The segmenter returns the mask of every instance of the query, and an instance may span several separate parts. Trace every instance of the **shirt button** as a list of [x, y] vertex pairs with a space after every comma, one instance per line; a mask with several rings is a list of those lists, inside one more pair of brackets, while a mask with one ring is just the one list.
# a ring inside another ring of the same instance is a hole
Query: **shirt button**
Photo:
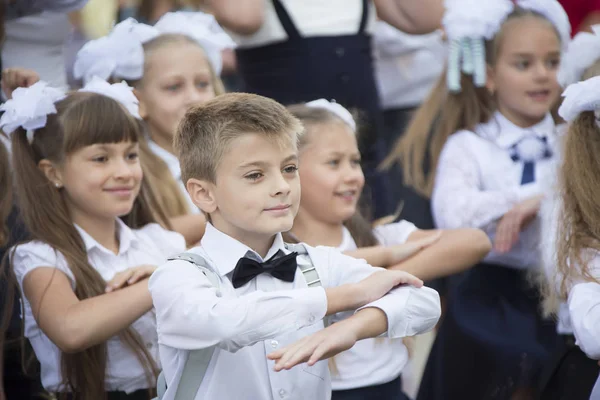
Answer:
[[347, 74], [342, 74], [340, 78], [340, 79], [342, 83], [346, 84], [350, 82], [350, 76]]
[[152, 349], [153, 347], [153, 343], [149, 342], [145, 344], [145, 345], [147, 349]]
[[335, 51], [336, 55], [340, 58], [344, 56], [345, 54], [345, 49], [343, 47], [339, 47], [335, 49]]
[[279, 392], [280, 397], [283, 398], [286, 396], [286, 391], [283, 389], [282, 388]]
[[272, 340], [271, 343], [271, 347], [273, 348], [277, 348], [278, 344], [278, 341], [274, 340]]
[[315, 319], [314, 315], [311, 315], [308, 320], [310, 322], [308, 323], [312, 323], [316, 320]]

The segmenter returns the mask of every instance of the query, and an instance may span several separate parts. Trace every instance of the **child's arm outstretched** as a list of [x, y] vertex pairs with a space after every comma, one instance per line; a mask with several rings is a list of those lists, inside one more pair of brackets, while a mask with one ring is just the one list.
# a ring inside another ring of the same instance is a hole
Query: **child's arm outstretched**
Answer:
[[114, 290], [126, 284], [124, 280], [122, 283], [113, 282], [112, 292], [82, 300], [78, 299], [74, 292], [69, 279], [65, 273], [55, 267], [39, 267], [29, 272], [23, 280], [23, 291], [30, 304], [37, 323], [44, 333], [65, 353], [77, 352], [106, 341], [126, 328], [152, 308], [152, 301], [147, 285], [147, 277], [154, 267], [143, 266], [139, 269], [149, 272], [137, 273], [134, 268], [132, 273], [127, 279], [137, 279], [137, 281], [131, 280], [128, 286], [118, 290]]
[[[174, 261], [160, 267], [152, 276], [149, 286], [156, 310], [160, 343], [172, 347], [186, 349], [201, 349], [216, 345], [225, 350], [232, 352], [270, 338], [300, 329], [318, 322], [327, 315], [354, 310], [378, 299], [395, 286], [402, 284], [421, 286], [423, 282], [406, 273], [398, 271], [391, 272], [383, 271], [384, 275], [370, 276], [373, 270], [362, 276], [363, 280], [358, 279], [344, 285], [271, 291], [255, 291], [242, 296], [234, 294], [218, 296], [216, 289], [205, 275], [193, 265], [184, 261]], [[296, 279], [303, 279], [298, 271]]]
[[415, 287], [399, 284], [395, 274], [402, 271], [395, 271], [376, 269], [362, 262], [334, 252], [330, 250], [330, 265], [333, 265], [331, 283], [351, 281], [365, 275], [369, 277], [360, 281], [366, 286], [378, 286], [387, 280], [388, 286], [391, 290], [381, 298], [369, 303], [347, 318], [343, 319], [316, 333], [268, 355], [270, 359], [275, 360], [275, 370], [289, 369], [298, 364], [308, 361], [311, 366], [319, 360], [331, 357], [353, 346], [358, 340], [376, 337], [386, 333], [389, 338], [399, 338], [423, 333], [433, 328], [439, 319], [441, 313], [439, 295], [433, 290], [419, 285]]
[[373, 266], [386, 267], [394, 265], [403, 261], [416, 254], [435, 243], [441, 237], [441, 232], [433, 232], [432, 234], [424, 235], [421, 237], [401, 244], [386, 246], [382, 245], [360, 248], [355, 250], [345, 251], [344, 254], [360, 259], [364, 259], [369, 264]]
[[301, 363], [307, 362], [310, 367], [318, 361], [332, 357], [341, 352], [350, 349], [359, 340], [376, 337], [384, 333], [388, 330], [387, 316], [381, 309], [370, 307], [361, 310], [351, 317], [336, 323], [312, 335], [306, 337], [290, 345], [268, 354], [268, 358], [276, 361], [274, 371], [288, 370]]
[[426, 281], [459, 273], [471, 267], [485, 257], [491, 249], [491, 244], [487, 235], [482, 230], [465, 228], [449, 230], [417, 230], [410, 234], [407, 243], [419, 242], [428, 237], [441, 233], [441, 237], [430, 246], [419, 252], [410, 258], [391, 267], [389, 269], [406, 271]]

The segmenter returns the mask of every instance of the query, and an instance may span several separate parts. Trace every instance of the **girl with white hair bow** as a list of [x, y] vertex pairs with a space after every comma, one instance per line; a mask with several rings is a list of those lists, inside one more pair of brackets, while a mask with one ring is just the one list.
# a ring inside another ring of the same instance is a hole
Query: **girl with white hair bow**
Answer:
[[548, 176], [554, 172], [556, 129], [551, 111], [559, 97], [561, 89], [556, 77], [562, 54], [570, 39], [570, 28], [567, 16], [556, 0], [446, 0], [446, 12], [443, 21], [449, 44], [448, 67], [428, 99], [418, 111], [402, 140], [390, 157], [390, 162], [402, 161], [407, 182], [432, 199], [432, 211], [436, 225], [439, 229], [476, 228], [484, 230], [493, 243], [493, 250], [450, 289], [447, 311], [438, 332], [419, 391], [418, 400], [460, 399], [464, 400], [532, 398], [536, 396], [540, 374], [558, 343], [555, 325], [541, 316], [539, 296], [532, 290], [527, 278], [528, 271], [536, 270], [540, 265], [538, 212], [541, 200], [548, 190]]
[[1, 106], [0, 127], [11, 136], [15, 185], [19, 209], [30, 239], [10, 249], [10, 275], [15, 277], [22, 295], [24, 330], [41, 365], [42, 385], [60, 399], [79, 400], [149, 400], [155, 385], [159, 365], [156, 326], [147, 280], [160, 261], [185, 248], [185, 239], [180, 235], [168, 230], [168, 221], [157, 206], [151, 189], [144, 179], [138, 155], [140, 137], [138, 103], [130, 87], [123, 83], [113, 85], [96, 78], [78, 92], [67, 94], [42, 82], [15, 90], [13, 98]]
[[190, 245], [200, 240], [204, 232], [205, 221], [203, 216], [190, 199], [181, 178], [180, 166], [172, 146], [173, 137], [180, 121], [188, 108], [206, 101], [225, 92], [220, 77], [222, 66], [222, 50], [236, 46], [211, 15], [198, 12], [167, 12], [153, 27], [129, 19], [117, 24], [109, 35], [89, 43], [79, 52], [74, 68], [76, 76], [85, 80], [97, 75], [104, 79], [115, 80], [125, 79], [135, 88], [134, 92], [140, 103], [140, 114], [144, 122], [147, 134], [141, 149], [145, 172], [152, 186], [156, 188], [159, 202], [166, 211], [175, 229], [183, 234]]

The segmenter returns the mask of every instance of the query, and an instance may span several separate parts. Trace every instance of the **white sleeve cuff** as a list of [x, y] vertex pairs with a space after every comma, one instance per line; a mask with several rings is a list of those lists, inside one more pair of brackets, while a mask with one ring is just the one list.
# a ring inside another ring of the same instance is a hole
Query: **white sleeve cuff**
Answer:
[[396, 338], [412, 336], [424, 333], [432, 329], [438, 321], [441, 315], [441, 308], [439, 294], [435, 290], [426, 287], [418, 288], [410, 286], [404, 286], [392, 290], [387, 295], [376, 301], [368, 304], [356, 311], [369, 307], [375, 307], [380, 309], [386, 314], [388, 321], [388, 329], [387, 336], [390, 338]]

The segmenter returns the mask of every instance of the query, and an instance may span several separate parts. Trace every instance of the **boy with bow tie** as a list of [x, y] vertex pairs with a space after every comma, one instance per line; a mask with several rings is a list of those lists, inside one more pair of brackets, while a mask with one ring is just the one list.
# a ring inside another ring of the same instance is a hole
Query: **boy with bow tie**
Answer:
[[[313, 248], [302, 244], [317, 274], [318, 283], [308, 282], [298, 265], [296, 254], [283, 242], [281, 233], [291, 229], [300, 201], [300, 183], [297, 171], [297, 140], [304, 128], [280, 103], [260, 96], [245, 94], [226, 94], [188, 111], [175, 136], [175, 147], [179, 155], [183, 179], [193, 201], [207, 216], [209, 222], [200, 246], [190, 251], [205, 260], [220, 282], [219, 289], [194, 264], [180, 260], [162, 265], [153, 275], [149, 285], [156, 310], [161, 359], [167, 388], [164, 399], [174, 399], [190, 351], [215, 348], [194, 399], [330, 399], [330, 379], [326, 362], [321, 361], [351, 347], [358, 340], [385, 334], [393, 338], [416, 335], [432, 329], [441, 315], [438, 293], [422, 286], [422, 281], [404, 272], [381, 270], [328, 248]], [[325, 328], [322, 320], [327, 316], [335, 323]]]

